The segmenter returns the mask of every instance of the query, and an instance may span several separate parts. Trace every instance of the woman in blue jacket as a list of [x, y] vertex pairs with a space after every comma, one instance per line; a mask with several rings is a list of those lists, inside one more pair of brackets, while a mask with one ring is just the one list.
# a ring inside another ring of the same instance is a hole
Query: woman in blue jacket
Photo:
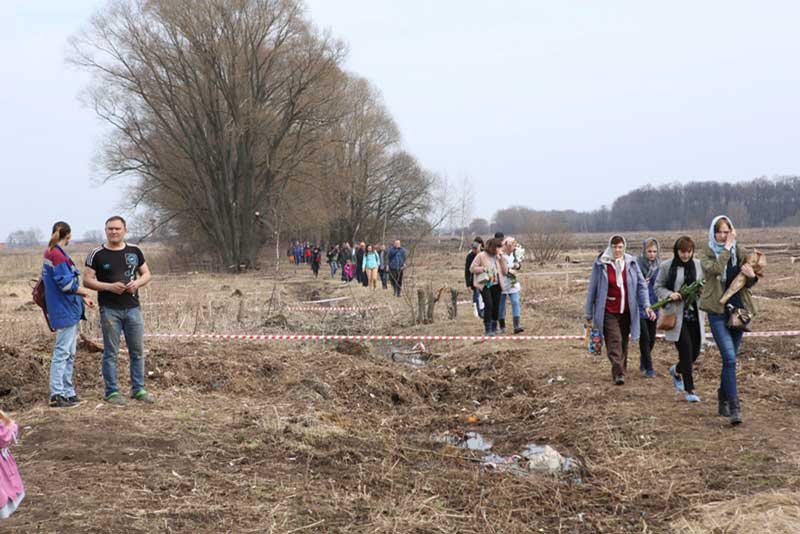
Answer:
[[56, 341], [50, 368], [50, 407], [71, 407], [79, 402], [72, 379], [78, 332], [79, 321], [84, 318], [84, 305], [94, 309], [94, 302], [90, 300], [88, 290], [80, 285], [78, 269], [64, 249], [71, 239], [71, 228], [66, 222], [56, 222], [48, 246], [44, 254], [42, 277], [44, 284], [48, 319], [52, 328], [56, 330]]
[[594, 262], [585, 304], [584, 317], [589, 326], [594, 325], [601, 331], [607, 350], [607, 355], [612, 365], [612, 379], [616, 385], [623, 385], [627, 366], [628, 344], [629, 335], [635, 342], [640, 336], [640, 327], [639, 306], [643, 306], [646, 316], [651, 320], [655, 319], [655, 313], [650, 308], [650, 302], [647, 285], [635, 257], [625, 252], [626, 242], [622, 236], [616, 235], [611, 237], [608, 247]]

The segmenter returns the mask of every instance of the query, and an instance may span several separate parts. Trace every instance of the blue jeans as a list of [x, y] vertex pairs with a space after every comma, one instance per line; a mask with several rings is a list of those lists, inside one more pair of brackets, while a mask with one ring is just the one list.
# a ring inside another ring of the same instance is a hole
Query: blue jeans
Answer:
[[721, 354], [722, 360], [721, 380], [720, 385], [721, 391], [727, 399], [737, 398], [736, 371], [736, 356], [739, 349], [743, 334], [741, 331], [736, 331], [728, 329], [727, 324], [727, 316], [724, 314], [715, 314], [709, 313], [708, 317], [714, 339]]
[[50, 396], [60, 395], [66, 398], [72, 397], [76, 395], [75, 389], [72, 380], [73, 376], [74, 360], [78, 335], [78, 322], [74, 325], [57, 330], [55, 345], [51, 361], [50, 372]]
[[480, 318], [483, 318], [484, 314], [484, 310], [480, 309], [480, 291], [473, 287], [472, 290], [472, 301], [475, 306], [477, 311]]
[[500, 306], [498, 319], [505, 320], [506, 308], [506, 300], [510, 299], [512, 307], [512, 317], [521, 317], [520, 295], [518, 291], [513, 293], [502, 293], [500, 297]]
[[124, 333], [130, 357], [130, 369], [131, 389], [132, 395], [144, 389], [144, 372], [145, 362], [143, 345], [144, 325], [140, 308], [118, 309], [104, 307], [100, 309], [101, 326], [103, 334], [104, 348], [102, 360], [102, 370], [105, 386], [105, 396], [118, 392], [117, 379], [117, 358], [119, 349], [120, 335]]
[[330, 265], [331, 275], [332, 279], [334, 277], [337, 271], [338, 267], [338, 265], [336, 261], [331, 261], [329, 265]]

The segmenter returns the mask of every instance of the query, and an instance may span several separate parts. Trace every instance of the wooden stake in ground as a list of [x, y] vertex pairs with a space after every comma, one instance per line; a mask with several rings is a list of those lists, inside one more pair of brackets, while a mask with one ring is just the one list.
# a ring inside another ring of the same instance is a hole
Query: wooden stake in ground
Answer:
[[425, 322], [427, 305], [427, 300], [426, 293], [424, 289], [421, 288], [417, 290], [418, 306], [416, 321], [417, 324], [422, 324]]
[[457, 308], [458, 290], [454, 288], [450, 288], [450, 301], [448, 307], [448, 317], [451, 321], [457, 319]]

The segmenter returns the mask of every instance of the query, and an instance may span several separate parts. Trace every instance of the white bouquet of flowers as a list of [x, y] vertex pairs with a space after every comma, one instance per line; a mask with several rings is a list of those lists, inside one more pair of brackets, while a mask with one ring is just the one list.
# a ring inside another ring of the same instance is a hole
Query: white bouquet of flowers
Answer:
[[[518, 242], [515, 248], [512, 253], [513, 260], [513, 264], [509, 266], [509, 278], [511, 282], [511, 287], [515, 287], [518, 283], [516, 274], [521, 267], [521, 265], [525, 258], [525, 248], [520, 244]], [[514, 265], [518, 265], [518, 267], [514, 269]]]

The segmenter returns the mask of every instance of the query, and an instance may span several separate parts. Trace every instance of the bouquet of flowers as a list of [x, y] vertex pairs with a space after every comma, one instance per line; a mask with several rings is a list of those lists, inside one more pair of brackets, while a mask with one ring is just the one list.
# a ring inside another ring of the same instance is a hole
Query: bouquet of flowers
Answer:
[[525, 259], [525, 249], [518, 242], [515, 248], [512, 253], [513, 260], [512, 263], [509, 267], [509, 271], [508, 275], [511, 282], [511, 288], [515, 287], [517, 283], [517, 278], [516, 274], [519, 269], [513, 269], [513, 264], [517, 264], [521, 266], [522, 261]]
[[[688, 285], [685, 285], [677, 292], [681, 295], [684, 302], [692, 302], [698, 298], [705, 283], [705, 279], [700, 279]], [[669, 298], [665, 298], [652, 305], [651, 308], [654, 311], [672, 302]]]
[[[744, 263], [752, 265], [756, 276], [760, 277], [764, 276], [764, 269], [766, 265], [766, 256], [761, 252], [756, 250], [747, 256]], [[739, 273], [725, 292], [720, 300], [720, 304], [725, 305], [732, 296], [745, 286], [747, 279], [743, 273]]]

